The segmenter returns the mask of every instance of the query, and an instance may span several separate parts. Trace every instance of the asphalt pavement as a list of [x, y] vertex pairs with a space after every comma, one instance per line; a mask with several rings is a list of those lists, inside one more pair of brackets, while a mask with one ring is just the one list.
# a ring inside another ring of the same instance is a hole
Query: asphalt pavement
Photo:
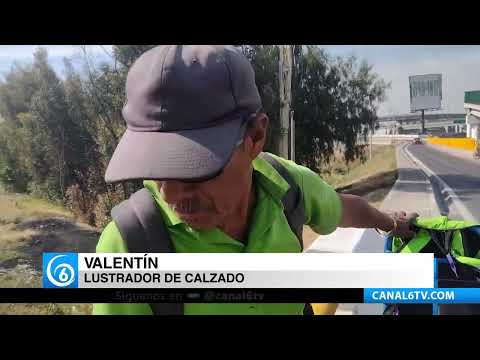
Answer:
[[[402, 210], [408, 212], [417, 212], [423, 217], [432, 217], [440, 215], [434, 197], [431, 185], [427, 175], [404, 153], [404, 145], [399, 145], [396, 150], [398, 173], [398, 178], [392, 189], [382, 203], [382, 210]], [[324, 236], [320, 236], [306, 252], [333, 253], [337, 252], [370, 253], [384, 253], [384, 239], [372, 229], [338, 228], [334, 233]], [[366, 315], [382, 315], [384, 307], [382, 304], [339, 304], [336, 314], [341, 315], [361, 314]]]
[[436, 203], [431, 183], [428, 177], [416, 163], [406, 154], [404, 146], [409, 145], [401, 145], [397, 147], [396, 158], [397, 158], [398, 178], [392, 189], [382, 203], [382, 210], [400, 210], [408, 213], [412, 212], [416, 212], [422, 217], [427, 218], [439, 216], [440, 212]]
[[[407, 147], [408, 151], [425, 165], [454, 191], [458, 199], [469, 212], [475, 221], [480, 221], [480, 161], [463, 158], [449, 153], [443, 149], [441, 150], [435, 148], [434, 146], [421, 144], [418, 145], [412, 144]], [[452, 219], [463, 219], [461, 214], [450, 211], [447, 215]], [[446, 209], [447, 213], [450, 210]]]
[[[382, 204], [382, 209], [402, 210], [409, 212], [415, 211], [419, 213], [421, 217], [433, 217], [441, 215], [447, 215], [452, 219], [461, 219], [465, 211], [458, 211], [458, 207], [454, 206], [442, 197], [442, 191], [446, 188], [423, 170], [423, 166], [419, 166], [418, 160], [455, 192], [456, 198], [455, 204], [459, 201], [475, 221], [480, 221], [480, 161], [476, 162], [458, 154], [450, 153], [444, 149], [439, 150], [432, 146], [423, 144], [418, 145], [411, 144], [397, 147], [397, 163], [399, 176], [394, 186]], [[349, 228], [343, 229], [338, 228], [332, 235], [320, 236], [307, 251], [312, 252], [353, 252], [362, 253], [383, 252], [383, 240], [371, 229], [366, 230]], [[340, 304], [336, 314], [382, 314], [383, 308], [380, 304]], [[413, 155], [413, 159], [409, 154]]]

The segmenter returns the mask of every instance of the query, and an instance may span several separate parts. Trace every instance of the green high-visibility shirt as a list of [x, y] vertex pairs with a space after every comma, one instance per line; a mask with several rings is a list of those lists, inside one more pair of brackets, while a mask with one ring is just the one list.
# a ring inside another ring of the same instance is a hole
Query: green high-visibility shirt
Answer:
[[[253, 161], [254, 175], [257, 197], [247, 241], [243, 243], [231, 237], [218, 228], [207, 230], [196, 230], [181, 221], [162, 198], [155, 181], [144, 181], [144, 185], [151, 193], [159, 205], [160, 211], [174, 245], [176, 252], [199, 253], [297, 253], [302, 251], [298, 240], [292, 231], [283, 212], [282, 197], [290, 187], [282, 177], [266, 160], [259, 157]], [[320, 178], [316, 173], [305, 167], [271, 154], [288, 170], [294, 180], [299, 186], [303, 194], [305, 214], [305, 224], [310, 226], [318, 234], [328, 234], [334, 231], [340, 223], [342, 210], [341, 200], [335, 190]], [[185, 303], [184, 314], [302, 314], [305, 304], [241, 303]], [[120, 253], [128, 251], [116, 225], [112, 220], [103, 231], [96, 249], [97, 253]], [[138, 314], [145, 315], [152, 314], [149, 304], [123, 303], [114, 303], [110, 304], [93, 304], [93, 314]]]

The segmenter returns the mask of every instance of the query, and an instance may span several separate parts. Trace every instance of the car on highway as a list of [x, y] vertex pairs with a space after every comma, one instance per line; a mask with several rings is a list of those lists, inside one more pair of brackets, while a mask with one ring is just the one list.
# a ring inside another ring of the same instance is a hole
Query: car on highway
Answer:
[[417, 137], [413, 139], [413, 144], [422, 144], [422, 141], [420, 137]]

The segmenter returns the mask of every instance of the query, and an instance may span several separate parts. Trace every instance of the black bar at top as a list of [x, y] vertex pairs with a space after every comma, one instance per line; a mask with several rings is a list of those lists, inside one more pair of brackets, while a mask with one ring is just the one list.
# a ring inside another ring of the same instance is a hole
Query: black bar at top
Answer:
[[144, 303], [159, 302], [172, 303], [176, 302], [195, 303], [229, 303], [267, 303], [271, 302], [284, 303], [310, 302], [315, 303], [363, 303], [363, 289], [359, 288], [313, 289], [145, 289], [129, 289], [125, 288], [107, 289], [57, 289], [35, 288], [0, 288], [0, 303]]

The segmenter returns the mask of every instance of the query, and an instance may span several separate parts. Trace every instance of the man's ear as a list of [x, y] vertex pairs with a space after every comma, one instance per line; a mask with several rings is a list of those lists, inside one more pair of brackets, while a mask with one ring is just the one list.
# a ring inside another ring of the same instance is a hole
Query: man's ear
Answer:
[[250, 123], [246, 133], [245, 141], [245, 145], [248, 152], [252, 160], [256, 158], [263, 150], [266, 140], [269, 120], [267, 115], [265, 113], [261, 113], [256, 115], [254, 119], [250, 120]]

